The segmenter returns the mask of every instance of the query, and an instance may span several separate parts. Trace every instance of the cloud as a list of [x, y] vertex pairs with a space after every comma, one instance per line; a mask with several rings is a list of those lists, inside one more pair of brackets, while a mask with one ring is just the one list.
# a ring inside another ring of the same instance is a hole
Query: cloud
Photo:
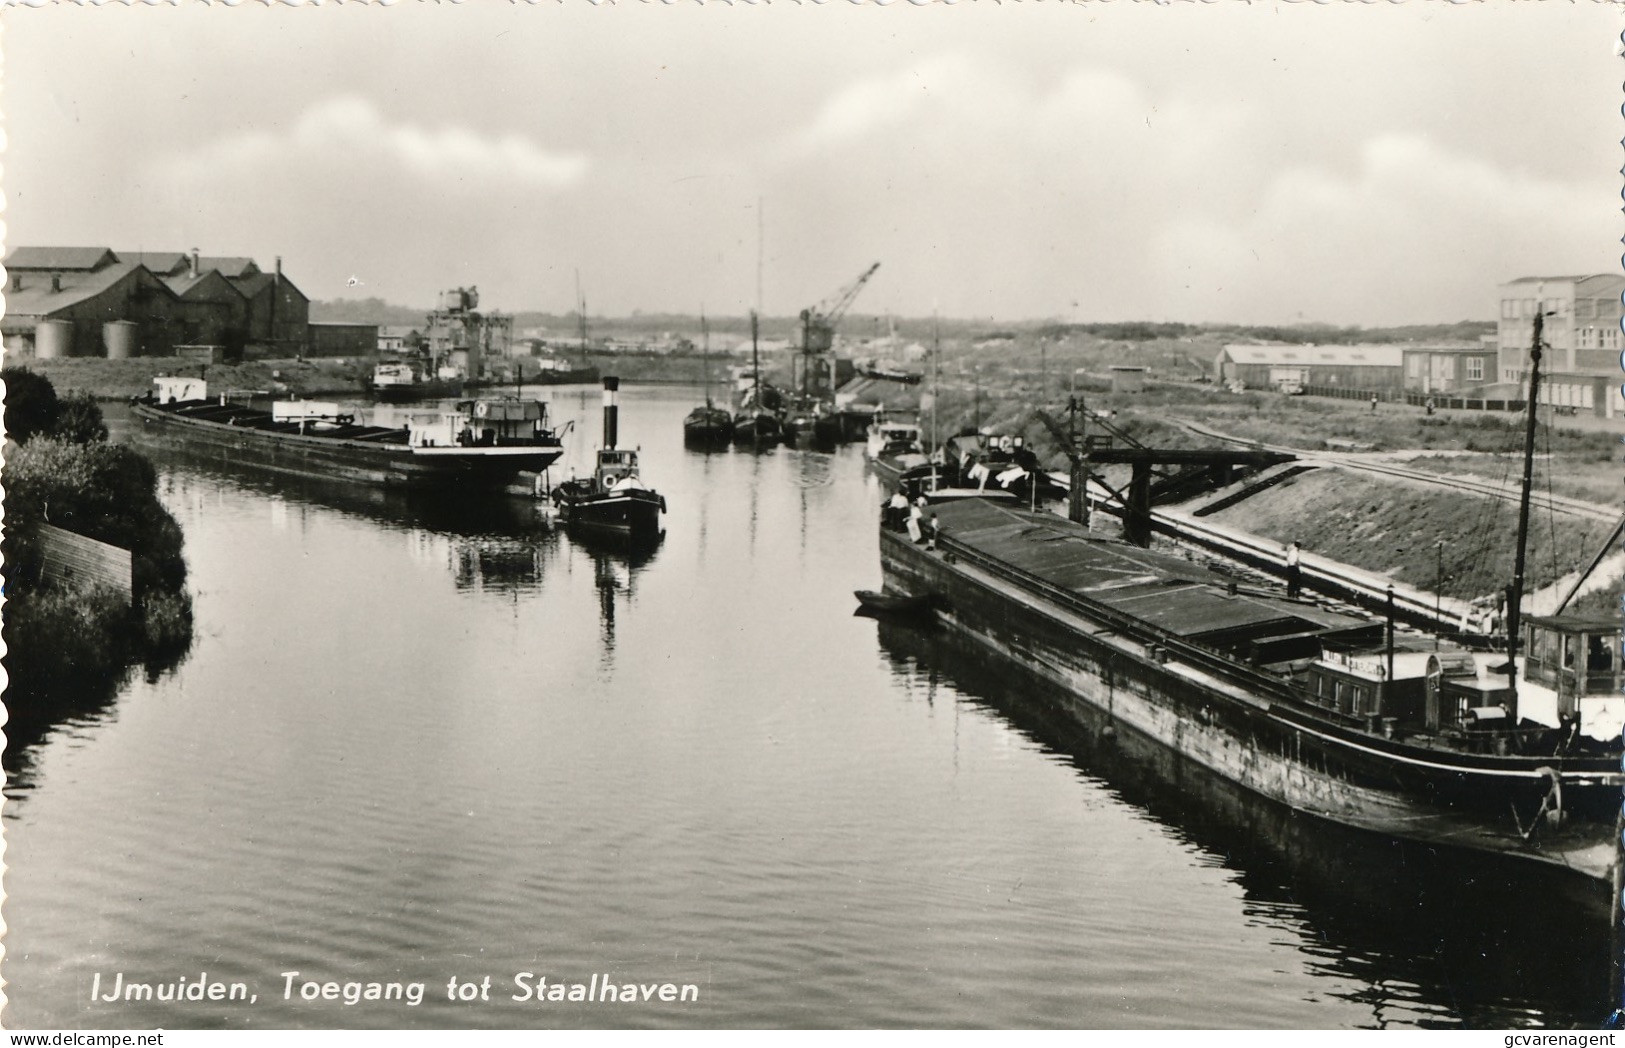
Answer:
[[1305, 318], [1352, 323], [1371, 316], [1444, 320], [1493, 316], [1495, 286], [1527, 273], [1613, 269], [1610, 239], [1598, 220], [1607, 221], [1610, 196], [1605, 187], [1557, 181], [1495, 166], [1416, 135], [1379, 135], [1359, 145], [1358, 161], [1343, 168], [1303, 164], [1279, 171], [1261, 185], [1256, 208], [1242, 222], [1197, 215], [1166, 223], [1152, 245], [1157, 271], [1186, 288], [1186, 304], [1200, 315], [1245, 315], [1267, 321]]
[[969, 314], [1278, 322], [1299, 318], [1344, 323], [1419, 322], [1493, 316], [1496, 285], [1526, 272], [1611, 269], [1618, 200], [1605, 172], [1541, 173], [1485, 157], [1480, 144], [1406, 126], [1407, 113], [1371, 113], [1362, 122], [1303, 130], [1300, 98], [1267, 104], [1232, 94], [1162, 86], [1104, 62], [1079, 61], [1045, 75], [958, 55], [924, 59], [847, 84], [821, 101], [773, 150], [768, 196], [803, 221], [775, 238], [822, 255], [829, 273], [880, 256], [920, 301], [924, 286]]
[[588, 157], [578, 152], [549, 150], [518, 134], [488, 137], [463, 127], [448, 126], [433, 128], [388, 121], [369, 100], [351, 95], [330, 98], [303, 112], [288, 128], [278, 131], [245, 130], [194, 149], [165, 157], [156, 163], [160, 176], [171, 179], [208, 171], [214, 177], [303, 168], [351, 170], [360, 175], [404, 172], [442, 184], [511, 185], [534, 189], [566, 189], [579, 183], [589, 171]]

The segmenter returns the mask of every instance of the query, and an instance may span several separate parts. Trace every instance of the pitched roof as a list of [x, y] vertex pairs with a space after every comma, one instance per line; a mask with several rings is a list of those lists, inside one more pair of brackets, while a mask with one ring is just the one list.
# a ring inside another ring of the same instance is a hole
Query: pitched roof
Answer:
[[1353, 365], [1402, 367], [1404, 346], [1393, 344], [1314, 345], [1276, 345], [1230, 344], [1225, 346], [1224, 353], [1236, 364], [1260, 364], [1290, 366], [1346, 366]]
[[260, 270], [252, 258], [232, 256], [206, 256], [199, 259], [199, 271], [218, 270], [227, 277], [235, 280], [259, 274]]
[[242, 297], [242, 292], [238, 287], [215, 270], [204, 269], [194, 276], [188, 270], [177, 275], [162, 277], [163, 282], [176, 294], [184, 299], [190, 299], [212, 293], [226, 293]]
[[[276, 274], [260, 273], [255, 273], [251, 275], [235, 279], [234, 283], [244, 296], [251, 299], [256, 297], [267, 287], [274, 283], [278, 279]], [[303, 298], [309, 299], [284, 275], [280, 278], [282, 284]]]
[[190, 253], [169, 251], [119, 251], [118, 255], [121, 261], [138, 262], [144, 265], [155, 274], [161, 276], [177, 273], [189, 267]]
[[30, 326], [31, 320], [20, 325], [8, 323], [14, 318], [35, 318], [47, 316], [101, 294], [136, 271], [151, 273], [139, 263], [117, 262], [92, 272], [65, 272], [60, 275], [60, 290], [52, 291], [50, 276], [23, 273], [21, 290], [12, 290], [10, 282], [5, 285], [5, 314], [9, 329]]
[[4, 266], [10, 270], [96, 271], [106, 265], [118, 263], [120, 258], [108, 247], [50, 247], [22, 246], [14, 249], [4, 260]]

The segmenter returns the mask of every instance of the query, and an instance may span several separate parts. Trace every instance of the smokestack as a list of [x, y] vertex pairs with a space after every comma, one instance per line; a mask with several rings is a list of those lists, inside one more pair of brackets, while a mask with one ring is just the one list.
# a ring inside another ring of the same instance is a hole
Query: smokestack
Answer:
[[191, 252], [190, 259], [190, 276], [194, 279], [198, 277], [200, 269], [200, 253], [198, 248], [194, 247]]
[[11, 282], [11, 290], [19, 292], [22, 288], [22, 275], [20, 272], [12, 273]]
[[51, 276], [51, 291], [54, 293], [61, 291], [61, 278], [59, 273], [53, 273]]
[[618, 436], [618, 410], [617, 397], [619, 378], [611, 376], [603, 378], [604, 398], [604, 445], [606, 449], [612, 449], [616, 447]]

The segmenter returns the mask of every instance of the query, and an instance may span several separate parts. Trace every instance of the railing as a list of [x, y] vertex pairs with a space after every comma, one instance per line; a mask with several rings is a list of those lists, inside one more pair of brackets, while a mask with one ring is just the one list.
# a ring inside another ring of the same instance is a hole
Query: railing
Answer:
[[1526, 661], [1525, 678], [1550, 687], [1562, 695], [1587, 695], [1618, 694], [1625, 676], [1617, 669], [1581, 670], [1558, 666], [1530, 656]]

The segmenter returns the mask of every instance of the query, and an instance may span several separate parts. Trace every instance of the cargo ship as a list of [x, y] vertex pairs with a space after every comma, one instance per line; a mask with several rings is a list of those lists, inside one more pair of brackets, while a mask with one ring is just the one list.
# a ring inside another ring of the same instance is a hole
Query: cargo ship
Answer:
[[1268, 799], [1333, 823], [1444, 848], [1490, 853], [1561, 870], [1577, 883], [1603, 889], [1612, 874], [1621, 774], [1619, 738], [1625, 710], [1620, 684], [1618, 621], [1576, 616], [1531, 617], [1514, 676], [1505, 674], [1506, 653], [1408, 651], [1393, 641], [1392, 626], [1249, 588], [1183, 559], [1094, 534], [1060, 516], [969, 498], [936, 506], [935, 549], [883, 527], [879, 546], [886, 592], [928, 601], [937, 622], [1060, 686], [1071, 699]]
[[1172, 555], [1093, 533], [1078, 521], [974, 499], [938, 505], [918, 542], [883, 523], [879, 548], [887, 592], [927, 601], [941, 623], [1060, 686], [1075, 706], [1087, 707], [1246, 789], [1305, 815], [1438, 850], [1487, 854], [1533, 868], [1609, 907], [1619, 925], [1622, 740], [1625, 720], [1620, 619], [1614, 616], [1522, 614], [1543, 326], [1537, 310], [1530, 351], [1519, 518], [1505, 637], [1485, 650], [1418, 650], [1396, 641], [1391, 600], [1386, 623], [1329, 611], [1273, 591], [1242, 590], [1236, 582]]
[[405, 426], [393, 427], [362, 424], [353, 407], [315, 401], [272, 401], [253, 391], [211, 392], [203, 378], [158, 376], [151, 394], [132, 403], [132, 415], [150, 429], [174, 436], [195, 447], [218, 449], [234, 462], [285, 473], [404, 488], [455, 488], [537, 495], [546, 494], [541, 474], [564, 453], [561, 441], [549, 424], [545, 402], [495, 396], [462, 401], [451, 407], [408, 412]]
[[371, 391], [379, 401], [389, 403], [408, 403], [459, 397], [463, 392], [463, 382], [453, 369], [448, 369], [448, 374], [440, 375], [430, 361], [398, 359], [382, 361], [375, 366], [370, 385]]

